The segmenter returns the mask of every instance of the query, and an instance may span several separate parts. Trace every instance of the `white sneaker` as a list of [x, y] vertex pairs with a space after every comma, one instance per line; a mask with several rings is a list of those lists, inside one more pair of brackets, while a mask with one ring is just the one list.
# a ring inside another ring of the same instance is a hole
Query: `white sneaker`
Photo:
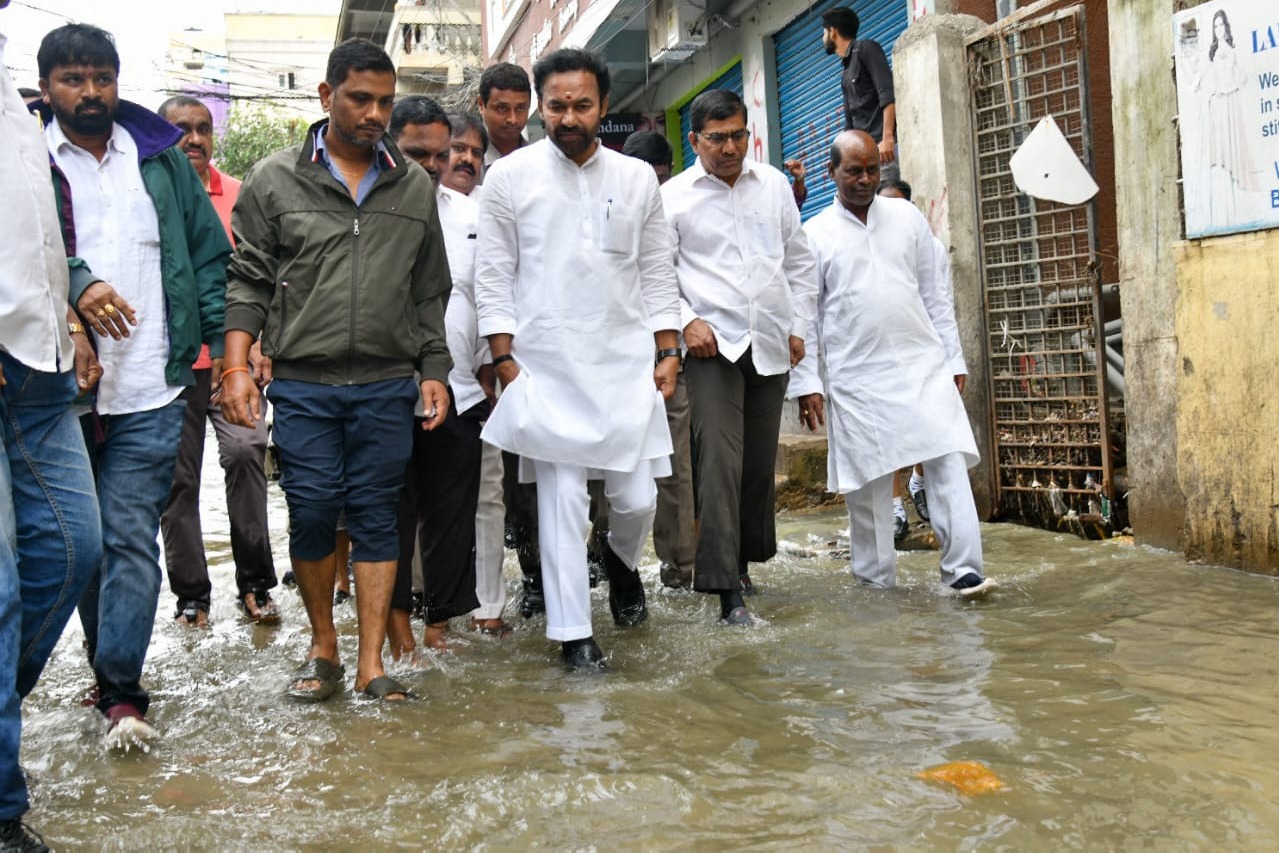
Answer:
[[988, 577], [981, 580], [978, 584], [962, 588], [954, 588], [958, 595], [966, 600], [977, 600], [986, 598], [991, 593], [998, 589], [1000, 585], [993, 579]]

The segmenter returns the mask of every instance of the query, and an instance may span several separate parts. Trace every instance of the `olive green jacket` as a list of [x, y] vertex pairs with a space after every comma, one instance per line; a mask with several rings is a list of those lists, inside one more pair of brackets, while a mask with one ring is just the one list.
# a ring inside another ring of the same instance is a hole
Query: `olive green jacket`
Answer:
[[226, 328], [261, 336], [264, 353], [272, 358], [274, 377], [334, 385], [361, 384], [414, 375], [446, 382], [451, 363], [443, 325], [451, 281], [431, 178], [418, 164], [405, 160], [388, 138], [384, 141], [391, 156], [360, 206], [314, 152], [314, 135], [324, 122], [310, 128], [304, 144], [264, 157], [245, 177], [231, 219], [236, 248], [229, 267]]

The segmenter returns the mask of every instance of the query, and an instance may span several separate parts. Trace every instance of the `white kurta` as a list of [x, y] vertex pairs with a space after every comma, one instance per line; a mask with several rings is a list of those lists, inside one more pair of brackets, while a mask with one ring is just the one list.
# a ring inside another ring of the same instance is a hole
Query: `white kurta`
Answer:
[[514, 334], [512, 352], [522, 371], [502, 395], [482, 434], [486, 441], [525, 458], [582, 466], [597, 471], [633, 472], [648, 464], [655, 476], [668, 476], [672, 448], [663, 399], [654, 384], [654, 332], [680, 328], [678, 291], [657, 181], [648, 164], [601, 147], [581, 168], [545, 139], [500, 158], [487, 175], [481, 205], [475, 288], [479, 335]]
[[962, 400], [953, 382], [954, 375], [965, 373], [949, 283], [943, 277], [934, 239], [923, 215], [905, 200], [879, 197], [871, 204], [865, 225], [837, 202], [804, 226], [819, 267], [820, 291], [817, 321], [806, 339], [806, 356], [792, 374], [791, 397], [822, 391], [815, 356], [820, 351], [826, 366], [825, 390], [828, 422], [828, 489], [845, 494], [901, 467], [955, 452], [963, 454], [970, 468], [979, 458]]

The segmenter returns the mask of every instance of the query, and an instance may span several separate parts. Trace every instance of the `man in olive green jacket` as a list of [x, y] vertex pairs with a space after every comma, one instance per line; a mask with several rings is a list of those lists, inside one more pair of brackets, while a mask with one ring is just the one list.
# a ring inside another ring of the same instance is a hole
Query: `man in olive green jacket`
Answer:
[[261, 404], [247, 367], [249, 345], [261, 335], [263, 353], [273, 358], [273, 380], [268, 390], [290, 516], [290, 555], [313, 632], [306, 663], [293, 675], [287, 694], [303, 701], [321, 701], [344, 683], [332, 613], [335, 561], [335, 529], [339, 511], [345, 510], [357, 586], [359, 649], [355, 689], [372, 697], [394, 701], [408, 698], [408, 690], [385, 674], [381, 653], [397, 561], [396, 502], [410, 454], [414, 404], [420, 392], [431, 430], [442, 422], [450, 405], [445, 383], [451, 364], [444, 332], [444, 314], [451, 282], [430, 179], [418, 164], [405, 160], [385, 134], [394, 98], [395, 70], [384, 50], [357, 38], [335, 47], [318, 94], [330, 118], [313, 126], [301, 146], [265, 158], [246, 176], [231, 220], [237, 248], [230, 267], [222, 407], [228, 420], [248, 426], [261, 417]]

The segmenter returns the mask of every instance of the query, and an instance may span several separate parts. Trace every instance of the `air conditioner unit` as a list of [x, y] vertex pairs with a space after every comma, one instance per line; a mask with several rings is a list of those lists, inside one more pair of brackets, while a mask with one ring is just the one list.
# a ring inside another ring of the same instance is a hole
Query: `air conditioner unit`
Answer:
[[702, 16], [702, 10], [685, 0], [657, 0], [649, 7], [648, 20], [650, 61], [655, 63], [684, 61], [707, 44], [706, 26]]

